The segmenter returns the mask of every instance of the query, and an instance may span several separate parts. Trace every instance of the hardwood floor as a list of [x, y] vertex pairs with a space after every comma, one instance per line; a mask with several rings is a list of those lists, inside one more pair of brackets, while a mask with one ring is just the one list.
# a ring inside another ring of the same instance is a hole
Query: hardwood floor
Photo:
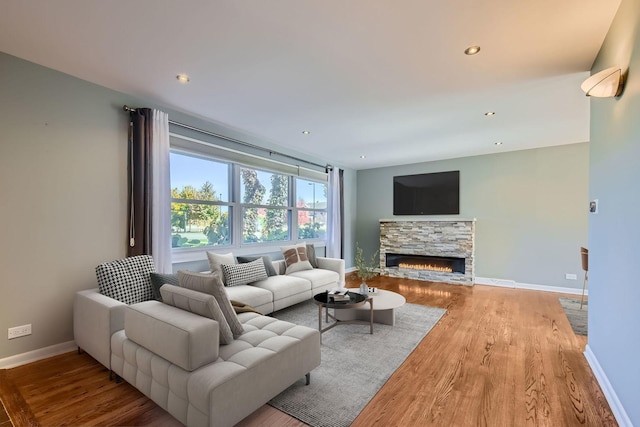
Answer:
[[[609, 407], [583, 355], [586, 339], [573, 333], [557, 299], [561, 294], [481, 286], [468, 287], [382, 277], [371, 280], [371, 285], [402, 293], [408, 302], [446, 308], [448, 312], [375, 396], [351, 426], [617, 426]], [[179, 425], [174, 419], [128, 384], [109, 381], [107, 370], [85, 354], [70, 353], [9, 370], [0, 370], [0, 396], [16, 426], [93, 425]], [[242, 426], [304, 426], [298, 421], [266, 405], [238, 424]], [[347, 286], [356, 286], [355, 278], [348, 278]]]

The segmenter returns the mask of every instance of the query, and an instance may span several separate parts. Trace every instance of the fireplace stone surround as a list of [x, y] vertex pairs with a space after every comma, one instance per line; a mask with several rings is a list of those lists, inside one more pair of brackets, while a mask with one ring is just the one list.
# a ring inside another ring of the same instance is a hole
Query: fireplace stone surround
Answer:
[[[475, 219], [446, 219], [412, 220], [380, 219], [380, 270], [382, 275], [419, 280], [443, 282], [452, 284], [473, 285], [475, 278], [474, 253], [475, 233]], [[425, 256], [447, 258], [456, 258], [464, 260], [464, 273], [456, 272], [433, 271], [426, 269], [395, 267], [387, 267], [387, 254], [394, 257], [399, 255], [414, 256]]]

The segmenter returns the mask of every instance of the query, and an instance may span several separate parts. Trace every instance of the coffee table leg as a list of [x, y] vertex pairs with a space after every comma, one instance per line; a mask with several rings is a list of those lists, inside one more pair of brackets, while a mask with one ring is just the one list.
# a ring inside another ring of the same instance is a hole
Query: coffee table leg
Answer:
[[370, 334], [373, 334], [373, 321], [374, 317], [373, 302], [373, 298], [371, 298], [369, 299], [370, 309]]
[[322, 343], [322, 305], [318, 305], [318, 311], [319, 309], [318, 318], [318, 329], [320, 332], [320, 343]]

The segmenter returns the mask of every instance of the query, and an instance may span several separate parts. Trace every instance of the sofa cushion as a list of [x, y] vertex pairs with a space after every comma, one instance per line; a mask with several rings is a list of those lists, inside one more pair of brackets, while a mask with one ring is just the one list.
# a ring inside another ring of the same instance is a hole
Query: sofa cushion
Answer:
[[198, 273], [189, 271], [179, 270], [178, 275], [180, 286], [200, 292], [212, 295], [215, 297], [233, 333], [234, 337], [241, 335], [244, 331], [231, 304], [230, 300], [225, 290], [224, 284], [223, 284], [219, 274]]
[[153, 299], [153, 290], [150, 278], [150, 273], [155, 271], [155, 268], [152, 257], [148, 255], [141, 255], [99, 264], [95, 269], [100, 293], [126, 304], [132, 304]]
[[236, 264], [235, 259], [232, 253], [223, 254], [219, 254], [212, 252], [207, 251], [207, 256], [210, 269], [212, 273], [218, 273], [223, 277], [221, 268], [221, 264]]
[[246, 284], [265, 279], [268, 277], [265, 269], [264, 262], [261, 258], [247, 263], [235, 264], [221, 264], [221, 268], [224, 275], [224, 284], [227, 286], [234, 286]]
[[153, 272], [150, 274], [150, 278], [153, 290], [154, 295], [154, 299], [161, 300], [160, 289], [164, 284], [169, 284], [179, 286], [179, 282], [177, 274], [166, 274]]
[[[252, 283], [252, 286], [258, 288], [267, 290], [273, 294], [273, 300], [275, 301], [294, 295], [304, 292], [310, 292], [312, 287], [310, 281], [303, 278], [287, 275], [278, 275], [264, 280]], [[309, 299], [311, 296], [309, 293]]]
[[192, 371], [217, 360], [219, 353], [219, 340], [218, 323], [211, 319], [182, 310], [157, 301], [148, 301], [125, 307], [125, 333], [127, 338], [154, 353], [188, 371]]
[[213, 319], [219, 323], [220, 344], [228, 344], [233, 341], [234, 337], [229, 325], [221, 309], [214, 296], [173, 285], [165, 284], [159, 289], [162, 297], [162, 302], [199, 315]]
[[281, 248], [284, 258], [286, 266], [285, 274], [289, 274], [297, 271], [308, 270], [313, 268], [308, 259], [306, 251], [306, 245], [303, 243], [298, 245], [290, 246], [286, 246]]
[[339, 274], [334, 271], [322, 269], [315, 269], [309, 270], [296, 272], [291, 274], [291, 276], [308, 280], [312, 285], [313, 289], [331, 284], [337, 284], [339, 280]]
[[275, 269], [271, 258], [268, 254], [263, 256], [238, 256], [237, 259], [238, 263], [246, 263], [254, 261], [259, 258], [262, 258], [268, 277], [274, 276], [278, 274]]
[[225, 289], [230, 300], [238, 301], [254, 307], [259, 307], [273, 302], [273, 295], [270, 291], [251, 285], [238, 285], [240, 286], [226, 287]]

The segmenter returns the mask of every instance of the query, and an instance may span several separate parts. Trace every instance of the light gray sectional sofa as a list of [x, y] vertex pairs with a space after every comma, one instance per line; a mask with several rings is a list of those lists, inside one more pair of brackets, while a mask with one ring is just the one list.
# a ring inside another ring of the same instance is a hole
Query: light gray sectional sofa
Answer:
[[[239, 313], [237, 317], [245, 331], [228, 344], [220, 344], [220, 324], [205, 312], [213, 297], [200, 292], [164, 285], [160, 291], [173, 290], [179, 295], [171, 305], [155, 300], [126, 304], [101, 294], [97, 288], [78, 292], [74, 302], [74, 332], [76, 344], [110, 370], [134, 386], [186, 426], [232, 426], [306, 375], [320, 364], [320, 336], [317, 330], [255, 313]], [[274, 261], [273, 265], [279, 274], [255, 283], [224, 288], [230, 299], [248, 304], [267, 314], [308, 299], [314, 295], [344, 283], [344, 260], [318, 258], [318, 268], [284, 275], [284, 261]]]

